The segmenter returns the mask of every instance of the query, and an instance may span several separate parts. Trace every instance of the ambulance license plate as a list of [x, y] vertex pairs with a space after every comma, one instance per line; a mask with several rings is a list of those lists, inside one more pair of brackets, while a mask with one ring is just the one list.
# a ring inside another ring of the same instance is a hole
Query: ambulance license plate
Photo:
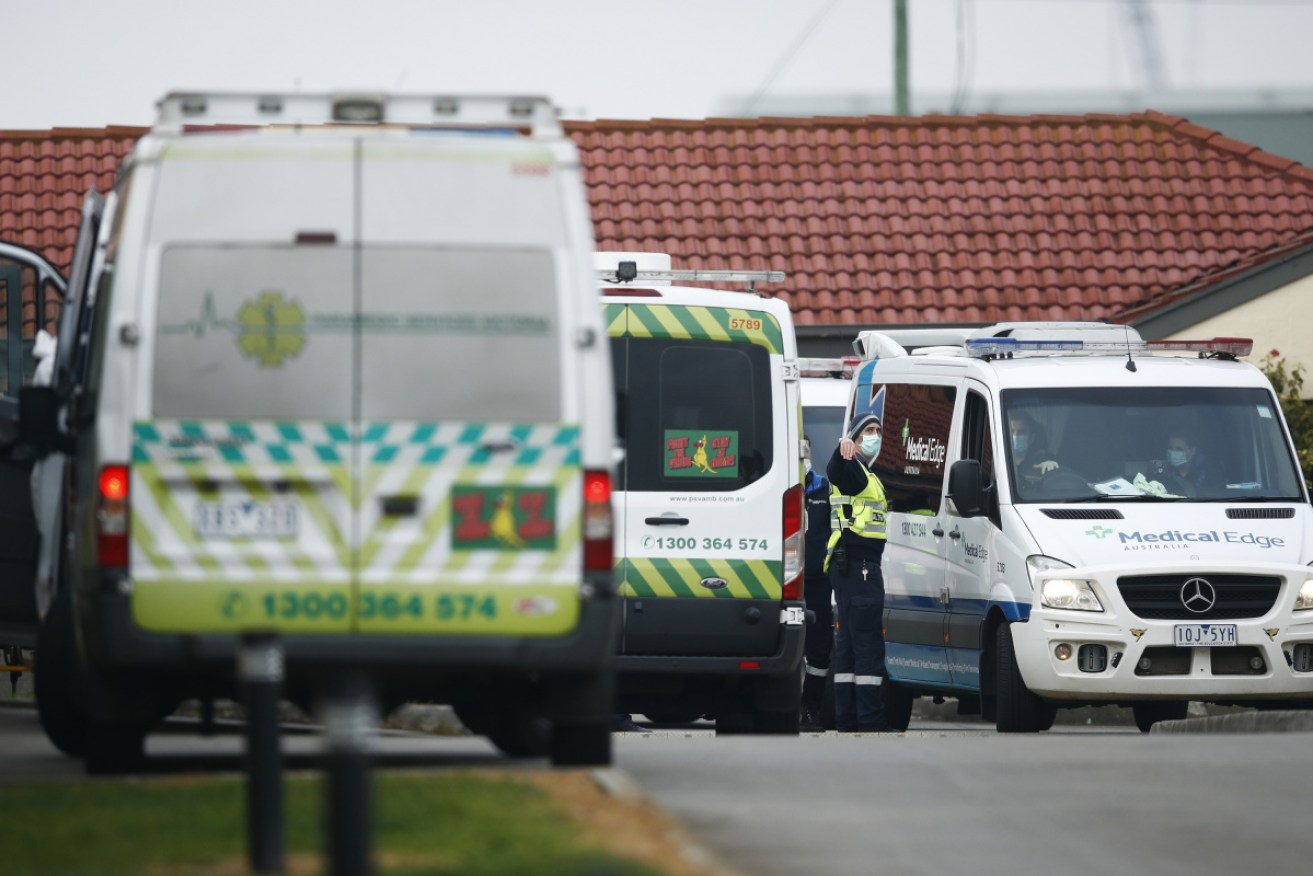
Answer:
[[1235, 624], [1179, 624], [1174, 627], [1175, 645], [1179, 647], [1237, 647], [1237, 628]]
[[297, 503], [292, 501], [246, 501], [206, 502], [198, 503], [195, 518], [195, 528], [199, 538], [238, 538], [275, 539], [296, 537], [299, 530], [299, 508]]

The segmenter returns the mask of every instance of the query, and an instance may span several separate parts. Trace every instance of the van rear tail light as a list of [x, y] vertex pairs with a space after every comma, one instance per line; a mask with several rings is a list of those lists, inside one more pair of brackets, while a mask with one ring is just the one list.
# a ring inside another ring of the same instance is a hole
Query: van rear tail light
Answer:
[[613, 567], [613, 544], [612, 485], [609, 473], [602, 470], [585, 470], [583, 486], [584, 500], [583, 528], [584, 550], [584, 571], [610, 571]]
[[98, 482], [97, 533], [97, 551], [98, 563], [101, 569], [126, 569], [129, 563], [130, 513], [130, 471], [126, 465], [107, 465], [101, 469]]
[[804, 553], [804, 525], [803, 486], [799, 484], [790, 488], [784, 493], [783, 504], [783, 600], [799, 600], [803, 598]]

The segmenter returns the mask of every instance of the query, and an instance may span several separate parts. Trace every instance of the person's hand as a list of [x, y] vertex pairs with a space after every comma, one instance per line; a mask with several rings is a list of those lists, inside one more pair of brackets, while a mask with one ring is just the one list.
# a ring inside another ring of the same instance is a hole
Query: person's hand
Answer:
[[854, 458], [856, 451], [856, 445], [854, 441], [847, 437], [843, 437], [839, 445], [839, 450], [841, 457], [845, 460], [850, 460]]
[[1035, 465], [1041, 474], [1046, 474], [1059, 468], [1058, 462], [1051, 460], [1045, 460]]

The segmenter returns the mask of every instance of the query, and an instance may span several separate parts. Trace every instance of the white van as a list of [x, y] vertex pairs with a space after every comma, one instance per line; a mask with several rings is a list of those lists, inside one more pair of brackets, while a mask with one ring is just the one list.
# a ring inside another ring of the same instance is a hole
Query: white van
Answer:
[[616, 377], [618, 430], [626, 451], [615, 495], [618, 520], [617, 572], [625, 605], [617, 681], [617, 708], [663, 723], [715, 719], [717, 733], [798, 733], [803, 635], [803, 536], [798, 365], [791, 314], [784, 302], [741, 292], [672, 285], [676, 281], [738, 283], [779, 282], [781, 272], [672, 271], [669, 255], [613, 252], [596, 254]]
[[88, 314], [83, 344], [58, 352], [86, 365], [68, 370], [52, 395], [65, 401], [76, 467], [59, 596], [41, 631], [36, 697], [51, 740], [95, 768], [134, 761], [149, 726], [187, 697], [231, 695], [238, 643], [245, 633], [276, 633], [285, 652], [290, 698], [307, 704], [347, 666], [369, 671], [385, 708], [416, 697], [453, 704], [466, 724], [512, 755], [550, 754], [556, 763], [607, 763], [618, 615], [613, 575], [610, 489], [614, 435], [609, 351], [591, 267], [593, 244], [578, 156], [545, 99], [355, 95], [171, 94], [160, 102], [158, 123], [126, 161], [100, 220], [82, 228], [91, 254], [79, 294]]
[[[862, 332], [855, 344], [865, 360], [854, 382], [848, 415], [872, 410], [882, 417], [887, 438], [875, 466], [890, 502], [884, 567], [889, 719], [906, 727], [915, 695], [955, 695], [1011, 733], [1048, 729], [1057, 706], [1129, 704], [1142, 731], [1161, 719], [1184, 717], [1188, 701], [1261, 705], [1313, 699], [1313, 526], [1309, 498], [1276, 397], [1261, 371], [1237, 359], [1250, 353], [1250, 341], [1143, 341], [1131, 328], [1093, 323], [1013, 323], [979, 329]], [[1179, 470], [1168, 461], [1168, 445], [1191, 447], [1191, 464]], [[1025, 424], [1030, 448], [1013, 447], [1009, 436]]]

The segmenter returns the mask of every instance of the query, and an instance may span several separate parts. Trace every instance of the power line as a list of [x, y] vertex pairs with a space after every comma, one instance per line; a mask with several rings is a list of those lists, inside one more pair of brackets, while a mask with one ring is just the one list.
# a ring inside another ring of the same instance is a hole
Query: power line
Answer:
[[757, 104], [778, 75], [788, 64], [809, 38], [814, 31], [837, 4], [840, 0], [830, 0], [809, 22], [777, 61], [749, 100], [746, 113], [751, 116], [755, 111]]

